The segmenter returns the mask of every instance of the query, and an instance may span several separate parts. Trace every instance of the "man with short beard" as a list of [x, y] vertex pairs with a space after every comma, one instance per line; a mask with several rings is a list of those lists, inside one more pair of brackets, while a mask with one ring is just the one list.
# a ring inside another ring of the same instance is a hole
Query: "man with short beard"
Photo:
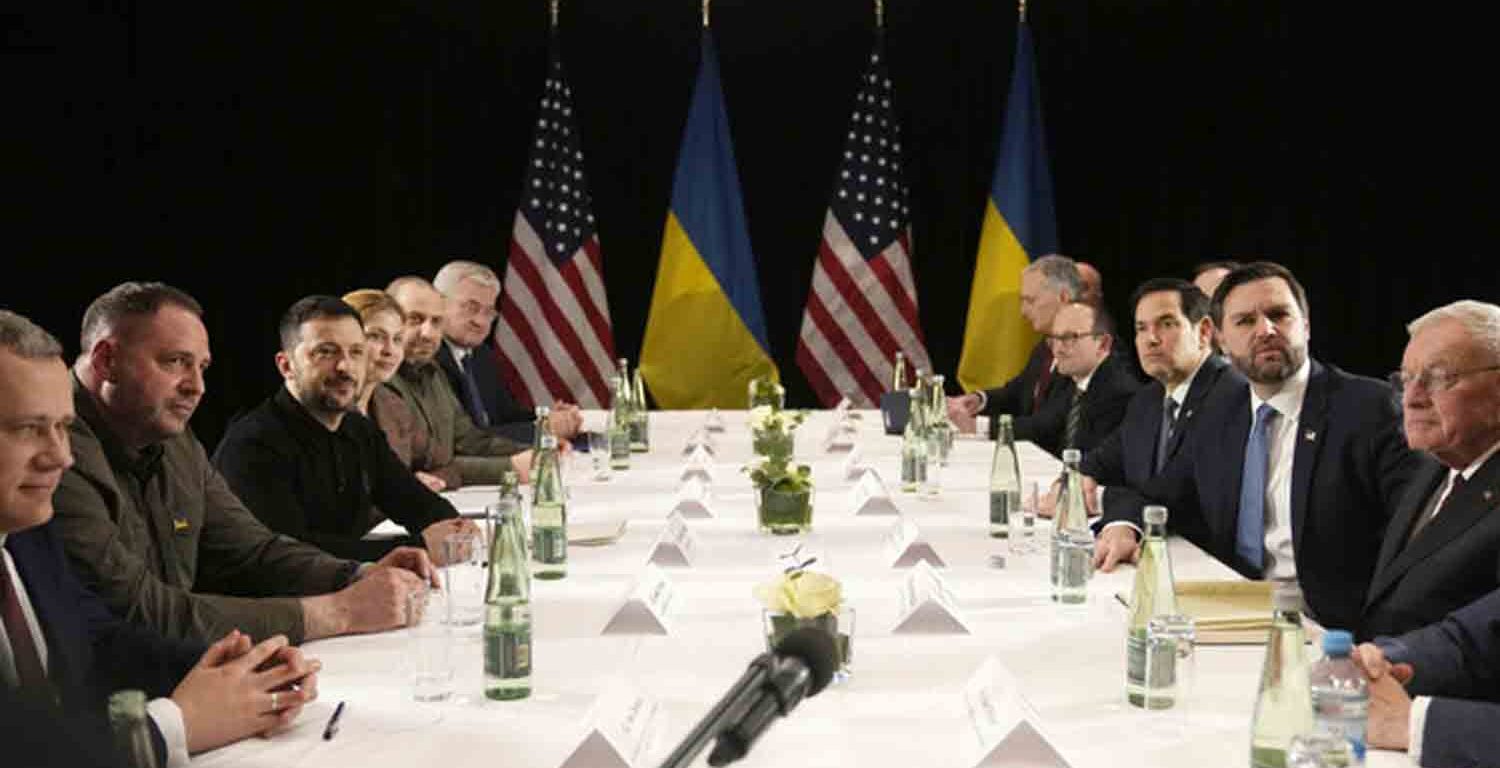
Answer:
[[[214, 455], [214, 463], [234, 491], [266, 526], [342, 557], [373, 562], [403, 543], [425, 548], [435, 560], [442, 560], [442, 537], [465, 530], [475, 531], [473, 524], [461, 519], [450, 503], [428, 489], [401, 463], [377, 426], [353, 409], [366, 365], [364, 329], [354, 309], [333, 296], [309, 296], [290, 306], [280, 324], [281, 350], [274, 357], [285, 386], [229, 428]], [[412, 532], [407, 537], [371, 540], [362, 538], [387, 516]]]
[[[1249, 382], [1227, 389], [1205, 404], [1181, 454], [1189, 460], [1173, 462], [1141, 490], [1147, 502], [1167, 505], [1170, 527], [1249, 578], [1299, 581], [1311, 615], [1326, 627], [1359, 631], [1364, 594], [1373, 573], [1388, 519], [1421, 460], [1406, 445], [1390, 389], [1384, 382], [1352, 375], [1308, 358], [1309, 319], [1306, 293], [1288, 269], [1270, 262], [1256, 262], [1230, 272], [1219, 285], [1211, 307], [1225, 353]], [[1140, 526], [1140, 505], [1127, 510], [1106, 510], [1105, 521], [1126, 520]], [[1134, 533], [1117, 525], [1104, 533], [1123, 540], [1100, 545], [1133, 548]]]

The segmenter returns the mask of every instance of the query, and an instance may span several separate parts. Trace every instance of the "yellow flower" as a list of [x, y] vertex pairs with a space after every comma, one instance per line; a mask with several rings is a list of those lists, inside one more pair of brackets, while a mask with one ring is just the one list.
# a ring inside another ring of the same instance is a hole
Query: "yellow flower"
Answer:
[[811, 618], [838, 610], [842, 602], [841, 585], [838, 580], [826, 574], [813, 571], [793, 571], [780, 577], [774, 582], [757, 585], [753, 593], [768, 610], [789, 614], [799, 618]]

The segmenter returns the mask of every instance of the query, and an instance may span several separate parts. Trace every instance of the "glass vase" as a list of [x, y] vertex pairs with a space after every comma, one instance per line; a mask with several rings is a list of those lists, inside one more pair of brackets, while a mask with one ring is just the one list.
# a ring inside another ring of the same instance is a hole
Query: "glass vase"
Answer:
[[807, 488], [793, 491], [779, 490], [773, 487], [757, 489], [757, 513], [760, 530], [776, 535], [793, 535], [802, 533], [811, 529], [813, 498], [813, 488]]
[[817, 627], [830, 635], [838, 651], [840, 665], [834, 676], [834, 682], [842, 682], [850, 676], [852, 667], [852, 640], [854, 636], [855, 612], [851, 606], [843, 605], [836, 610], [813, 617], [804, 618], [781, 612], [762, 610], [764, 628], [768, 650], [774, 650], [788, 634], [803, 627]]

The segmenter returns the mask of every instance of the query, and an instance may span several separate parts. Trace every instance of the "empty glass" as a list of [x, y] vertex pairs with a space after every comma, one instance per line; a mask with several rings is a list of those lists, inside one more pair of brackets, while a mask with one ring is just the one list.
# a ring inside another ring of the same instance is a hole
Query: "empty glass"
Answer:
[[407, 595], [406, 620], [410, 637], [409, 659], [413, 699], [423, 702], [442, 701], [450, 697], [453, 689], [453, 639], [451, 629], [441, 619], [445, 600], [442, 593], [424, 587]]
[[587, 436], [590, 456], [593, 472], [592, 478], [596, 481], [609, 481], [612, 476], [610, 435], [606, 432], [589, 432]]
[[446, 607], [446, 623], [455, 626], [466, 626], [478, 624], [482, 617], [487, 574], [484, 540], [479, 533], [458, 533], [445, 536], [442, 541], [443, 554], [442, 559], [443, 585]]
[[1022, 481], [1022, 499], [1020, 504], [1010, 510], [1008, 522], [1009, 535], [1008, 540], [1011, 553], [1019, 555], [1038, 552], [1038, 540], [1036, 524], [1039, 496], [1039, 490], [1037, 481]]

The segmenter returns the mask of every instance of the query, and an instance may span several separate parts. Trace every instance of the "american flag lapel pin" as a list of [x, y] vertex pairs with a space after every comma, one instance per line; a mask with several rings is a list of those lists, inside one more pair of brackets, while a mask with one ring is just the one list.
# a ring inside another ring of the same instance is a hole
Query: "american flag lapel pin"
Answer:
[[1494, 496], [1494, 492], [1490, 489], [1486, 489], [1483, 494], [1485, 501], [1488, 502], [1492, 501]]
[[1304, 432], [1304, 439], [1309, 442], [1315, 442], [1317, 435], [1316, 431], [1309, 429]]

